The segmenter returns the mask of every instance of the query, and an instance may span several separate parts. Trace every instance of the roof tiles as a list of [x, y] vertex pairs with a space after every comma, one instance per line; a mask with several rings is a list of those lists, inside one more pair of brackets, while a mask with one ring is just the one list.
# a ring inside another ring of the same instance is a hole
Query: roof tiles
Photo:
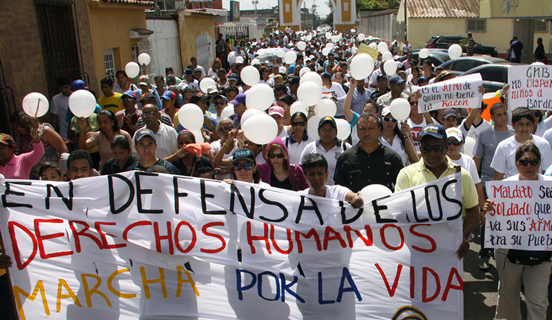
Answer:
[[408, 14], [409, 18], [479, 18], [479, 0], [408, 0], [407, 2]]
[[120, 4], [137, 5], [148, 6], [152, 6], [154, 5], [154, 1], [146, 0], [103, 0], [103, 2], [107, 3]]

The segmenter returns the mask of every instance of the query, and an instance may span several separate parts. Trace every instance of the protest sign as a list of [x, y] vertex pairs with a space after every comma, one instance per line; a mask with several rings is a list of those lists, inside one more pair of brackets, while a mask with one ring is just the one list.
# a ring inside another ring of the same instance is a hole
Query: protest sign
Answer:
[[224, 182], [138, 172], [127, 172], [117, 175], [94, 177], [68, 182], [4, 180], [0, 185], [0, 218], [2, 234], [7, 253], [13, 260], [10, 275], [15, 302], [21, 319], [218, 319], [403, 319], [463, 319], [463, 265], [455, 254], [462, 240], [461, 184], [457, 174], [380, 199], [356, 210], [340, 201], [304, 195], [276, 188], [261, 189], [258, 185], [236, 182], [230, 185]]
[[493, 209], [486, 214], [485, 231], [485, 247], [537, 251], [547, 251], [552, 250], [552, 237], [550, 233], [552, 229], [551, 217], [552, 213], [552, 201], [552, 181], [490, 181], [486, 183], [487, 196], [494, 202]]
[[371, 47], [363, 43], [361, 43], [358, 49], [356, 54], [364, 53], [368, 54], [372, 57], [374, 61], [377, 61], [378, 55], [378, 50]]
[[417, 90], [421, 93], [421, 97], [418, 101], [418, 109], [420, 113], [423, 113], [439, 109], [456, 108], [481, 108], [482, 95], [479, 91], [479, 88], [482, 84], [482, 76], [478, 73], [448, 80], [421, 87]]
[[518, 107], [527, 107], [533, 110], [552, 110], [552, 67], [545, 65], [523, 65], [521, 66], [512, 66], [508, 68], [508, 82], [510, 86], [509, 92], [508, 103], [510, 110], [514, 110]]

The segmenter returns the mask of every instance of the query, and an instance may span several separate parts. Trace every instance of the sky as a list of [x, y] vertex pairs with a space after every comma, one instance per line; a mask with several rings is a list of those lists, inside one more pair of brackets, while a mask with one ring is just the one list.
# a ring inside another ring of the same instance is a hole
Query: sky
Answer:
[[[323, 20], [328, 13], [329, 15], [330, 9], [326, 4], [326, 0], [306, 0], [301, 6], [305, 7], [305, 3], [306, 1], [306, 7], [310, 9], [312, 7], [313, 1], [315, 1], [318, 7], [317, 9], [319, 15]], [[259, 2], [256, 9], [267, 9], [274, 7], [278, 4], [278, 0], [258, 0]], [[252, 2], [252, 0], [244, 0], [240, 2], [240, 9], [249, 10], [255, 9], [255, 7]], [[223, 8], [230, 10], [230, 0], [223, 0]]]

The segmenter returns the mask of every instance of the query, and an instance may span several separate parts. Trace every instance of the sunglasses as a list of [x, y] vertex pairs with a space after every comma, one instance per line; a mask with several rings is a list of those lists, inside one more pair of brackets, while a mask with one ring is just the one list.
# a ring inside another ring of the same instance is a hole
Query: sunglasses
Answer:
[[220, 129], [222, 131], [229, 131], [235, 128], [231, 125], [229, 126], [221, 126]]
[[149, 111], [151, 112], [142, 112], [142, 115], [147, 116], [153, 116], [157, 113], [153, 111]]
[[126, 102], [131, 102], [135, 100], [136, 99], [130, 98], [124, 98], [123, 101]]
[[456, 146], [460, 146], [462, 142], [457, 140], [453, 140], [455, 141], [447, 141], [447, 143], [449, 146], [452, 145]]
[[385, 117], [383, 119], [384, 122], [389, 122], [396, 123], [398, 122], [397, 119]]
[[291, 122], [291, 125], [294, 126], [299, 126], [303, 127], [306, 126], [307, 123], [303, 121], [299, 122]]
[[280, 153], [278, 154], [268, 154], [267, 157], [272, 159], [273, 158], [284, 158], [284, 154]]
[[247, 170], [248, 171], [252, 170], [254, 166], [254, 164], [250, 162], [246, 162], [248, 163], [238, 163], [234, 164], [234, 171], [239, 171], [243, 169]]
[[424, 145], [423, 147], [422, 145], [422, 150], [427, 153], [431, 152], [432, 150], [436, 152], [440, 152], [446, 147], [442, 145], [436, 145], [432, 146], [428, 145]]
[[411, 107], [413, 105], [418, 105], [418, 101], [411, 101], [410, 103]]
[[536, 158], [529, 159], [525, 158], [523, 159], [521, 159], [518, 161], [519, 165], [524, 167], [528, 165], [529, 164], [532, 166], [537, 166], [540, 164], [540, 160]]
[[223, 101], [219, 102], [214, 102], [214, 105], [223, 105], [226, 103]]

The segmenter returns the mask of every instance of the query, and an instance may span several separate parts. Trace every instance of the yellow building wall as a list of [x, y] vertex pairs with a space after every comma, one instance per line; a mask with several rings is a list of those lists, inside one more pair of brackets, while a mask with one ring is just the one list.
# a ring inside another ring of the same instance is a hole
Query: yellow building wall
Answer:
[[194, 12], [190, 10], [179, 11], [179, 29], [181, 45], [181, 53], [183, 70], [187, 65], [191, 64], [190, 58], [197, 55], [195, 38], [206, 32], [211, 38], [210, 55], [211, 57], [208, 63], [203, 65], [205, 67], [210, 67], [214, 59], [215, 41], [214, 15]]
[[97, 87], [91, 89], [95, 91], [98, 99], [102, 94], [100, 84], [100, 80], [105, 77], [105, 70], [103, 53], [105, 49], [114, 49], [115, 70], [124, 70], [125, 65], [129, 62], [133, 61], [132, 50], [132, 46], [137, 45], [141, 38], [131, 39], [129, 35], [129, 30], [136, 28], [146, 28], [145, 10], [148, 8], [144, 6], [125, 5], [104, 3], [100, 1], [92, 0], [88, 0], [88, 10], [94, 55], [96, 67]]

